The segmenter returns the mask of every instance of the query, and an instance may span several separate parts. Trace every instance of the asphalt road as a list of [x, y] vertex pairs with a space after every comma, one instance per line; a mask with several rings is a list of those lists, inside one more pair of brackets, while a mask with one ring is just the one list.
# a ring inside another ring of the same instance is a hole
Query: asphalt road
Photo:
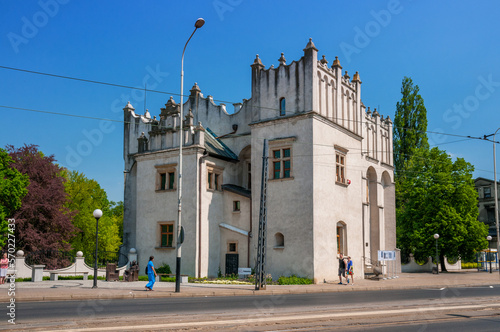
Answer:
[[[414, 303], [429, 304], [448, 302], [448, 303], [459, 302], [467, 298], [500, 299], [500, 285], [464, 288], [424, 289], [412, 290], [364, 291], [334, 293], [291, 294], [287, 295], [261, 296], [238, 296], [224, 297], [137, 299], [123, 300], [93, 300], [17, 303], [16, 310], [16, 319], [18, 323], [30, 321], [36, 321], [58, 319], [93, 318], [117, 316], [176, 314], [213, 314], [241, 312], [252, 314], [292, 310], [296, 312], [305, 311], [345, 308], [368, 307], [373, 308], [402, 303], [410, 304]], [[1, 303], [0, 308], [6, 308], [7, 303]]]
[[[61, 329], [69, 331], [98, 331], [105, 330], [128, 331], [158, 331], [182, 329], [188, 331], [344, 331], [372, 330], [377, 331], [500, 331], [500, 285], [479, 287], [347, 292], [276, 295], [270, 296], [190, 297], [108, 300], [62, 301], [16, 303], [16, 325], [9, 325], [6, 318], [0, 322], [0, 330], [11, 329], [15, 331], [51, 331]], [[1, 309], [0, 315], [5, 317], [5, 309]], [[7, 303], [1, 303], [0, 308], [6, 308]]]

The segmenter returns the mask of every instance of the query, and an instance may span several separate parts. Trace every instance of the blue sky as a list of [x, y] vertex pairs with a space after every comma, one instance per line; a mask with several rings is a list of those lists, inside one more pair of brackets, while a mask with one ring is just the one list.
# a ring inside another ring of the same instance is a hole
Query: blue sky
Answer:
[[[229, 105], [250, 97], [251, 64], [258, 53], [266, 67], [277, 64], [282, 51], [288, 62], [299, 60], [310, 37], [331, 65], [336, 55], [351, 76], [359, 70], [362, 83], [362, 102], [393, 119], [403, 77], [410, 76], [419, 87], [427, 109], [428, 131], [477, 137], [493, 133], [500, 125], [500, 42], [499, 2], [495, 1], [261, 1], [239, 0], [179, 1], [102, 1], [43, 0], [39, 1], [1, 1], [0, 6], [0, 66], [9, 67], [136, 87], [147, 87], [164, 93], [147, 92], [146, 107], [156, 116], [172, 94], [178, 102], [180, 89], [180, 62], [182, 49], [198, 16], [207, 21], [189, 43], [185, 58], [185, 92], [197, 82], [205, 96], [209, 95]], [[0, 146], [10, 145], [37, 144], [45, 154], [53, 154], [60, 164], [98, 181], [113, 201], [123, 200], [123, 147], [122, 109], [129, 99], [139, 114], [144, 112], [144, 93], [136, 90], [81, 82], [0, 68], [0, 105], [4, 106], [78, 115], [97, 119], [62, 116], [0, 107]], [[463, 157], [477, 168], [474, 175], [493, 179], [492, 143], [429, 133], [430, 142], [456, 157]]]

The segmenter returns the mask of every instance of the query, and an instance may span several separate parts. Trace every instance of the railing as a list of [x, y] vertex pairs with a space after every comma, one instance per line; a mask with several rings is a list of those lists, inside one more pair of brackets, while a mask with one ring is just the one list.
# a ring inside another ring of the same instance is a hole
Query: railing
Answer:
[[363, 256], [362, 259], [363, 257], [364, 264], [365, 266], [369, 264], [373, 266], [377, 266], [377, 267], [381, 265], [379, 261], [377, 260], [372, 260], [371, 258]]

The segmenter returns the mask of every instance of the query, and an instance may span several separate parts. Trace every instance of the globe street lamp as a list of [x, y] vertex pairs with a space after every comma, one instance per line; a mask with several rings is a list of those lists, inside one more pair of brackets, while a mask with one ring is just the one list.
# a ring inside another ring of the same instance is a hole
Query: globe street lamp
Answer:
[[435, 233], [437, 234], [434, 234], [434, 237], [436, 241], [436, 273], [439, 274], [439, 268], [438, 264], [439, 260], [438, 251], [438, 244], [439, 234]]
[[94, 261], [95, 259], [94, 266], [94, 276], [93, 287], [91, 288], [97, 288], [97, 273], [98, 269], [97, 265], [98, 245], [98, 222], [100, 218], [101, 218], [103, 213], [100, 209], [97, 209], [93, 211], [93, 215], [96, 220], [96, 235], [95, 248], [95, 252]]
[[489, 241], [489, 255], [486, 256], [489, 258], [490, 272], [491, 274], [492, 272], [492, 266], [491, 259], [492, 261], [491, 247], [491, 243], [492, 237], [488, 235], [486, 239]]
[[187, 41], [184, 47], [181, 60], [181, 75], [180, 98], [180, 112], [179, 116], [180, 120], [179, 151], [179, 159], [178, 182], [178, 208], [177, 231], [176, 256], [176, 283], [175, 292], [180, 292], [180, 286], [181, 252], [181, 227], [182, 191], [182, 149], [184, 136], [183, 127], [183, 83], [184, 73], [183, 69], [184, 63], [184, 56], [186, 48], [190, 40], [196, 31], [203, 26], [205, 22], [203, 18], [199, 18], [195, 23], [195, 28], [191, 35]]

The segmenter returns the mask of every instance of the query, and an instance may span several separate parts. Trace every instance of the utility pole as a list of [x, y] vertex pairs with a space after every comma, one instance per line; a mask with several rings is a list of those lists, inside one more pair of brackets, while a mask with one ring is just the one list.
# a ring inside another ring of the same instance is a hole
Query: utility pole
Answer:
[[266, 259], [266, 247], [267, 243], [266, 239], [267, 235], [267, 207], [266, 203], [267, 189], [268, 167], [268, 156], [267, 139], [264, 139], [263, 148], [262, 176], [261, 185], [260, 211], [259, 218], [258, 250], [257, 257], [257, 263], [255, 275], [255, 282], [256, 280], [255, 290], [266, 289], [265, 265]]

